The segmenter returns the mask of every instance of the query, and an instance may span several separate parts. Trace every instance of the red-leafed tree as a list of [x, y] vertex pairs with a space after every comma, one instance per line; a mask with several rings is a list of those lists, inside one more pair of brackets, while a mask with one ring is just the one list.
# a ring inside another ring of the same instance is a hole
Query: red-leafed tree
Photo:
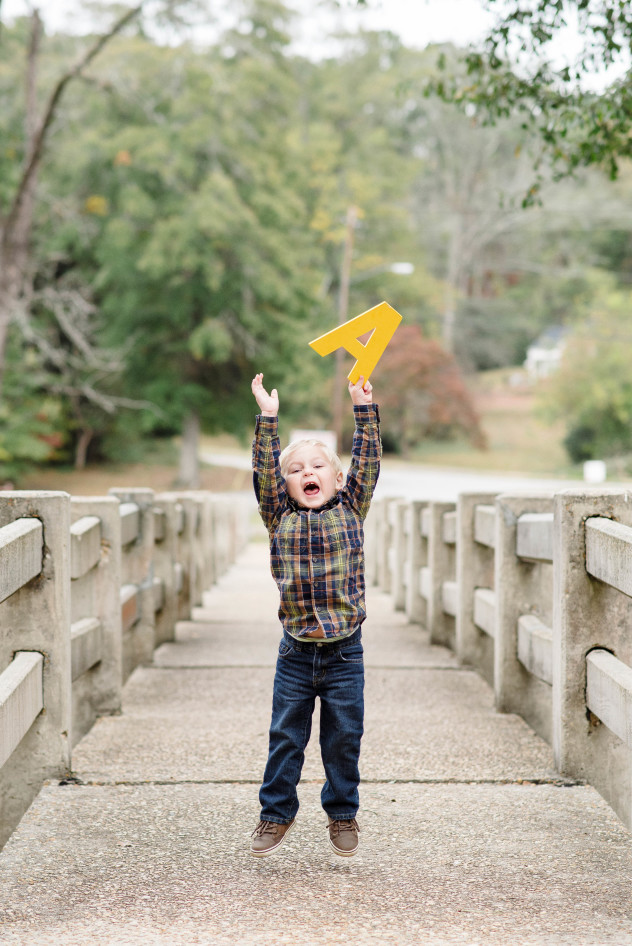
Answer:
[[385, 352], [376, 373], [374, 381], [383, 418], [383, 427], [389, 442], [395, 441], [402, 453], [406, 453], [426, 438], [446, 440], [465, 435], [475, 447], [484, 448], [485, 439], [475, 407], [454, 357], [435, 340], [424, 338], [420, 326], [400, 326]]

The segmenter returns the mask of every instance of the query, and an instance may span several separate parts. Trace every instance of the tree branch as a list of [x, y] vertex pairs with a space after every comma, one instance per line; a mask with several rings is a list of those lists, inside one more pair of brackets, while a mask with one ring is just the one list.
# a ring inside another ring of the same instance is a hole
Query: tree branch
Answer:
[[32, 146], [13, 201], [4, 225], [2, 239], [5, 246], [19, 216], [23, 202], [31, 181], [36, 172], [42, 157], [48, 132], [54, 118], [62, 95], [68, 83], [75, 77], [79, 76], [114, 36], [121, 32], [130, 21], [140, 14], [146, 0], [141, 1], [117, 20], [108, 32], [100, 36], [76, 63], [58, 81], [50, 96], [40, 124], [33, 136]]

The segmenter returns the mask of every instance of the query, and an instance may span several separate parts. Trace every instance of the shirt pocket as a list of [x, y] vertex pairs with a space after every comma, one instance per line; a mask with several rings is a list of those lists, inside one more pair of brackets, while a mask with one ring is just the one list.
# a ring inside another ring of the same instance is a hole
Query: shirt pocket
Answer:
[[274, 550], [281, 560], [289, 562], [300, 556], [301, 552], [307, 550], [301, 548], [305, 541], [301, 539], [301, 520], [299, 515], [293, 512], [282, 517], [275, 532], [274, 539]]
[[321, 514], [322, 540], [325, 554], [329, 557], [349, 556], [353, 557], [362, 551], [362, 532], [360, 522], [340, 505]]

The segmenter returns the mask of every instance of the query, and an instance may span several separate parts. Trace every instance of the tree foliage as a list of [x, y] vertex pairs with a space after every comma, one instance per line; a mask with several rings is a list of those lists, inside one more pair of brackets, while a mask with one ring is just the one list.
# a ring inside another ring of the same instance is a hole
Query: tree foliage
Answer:
[[[597, 290], [585, 275], [594, 267], [620, 270], [620, 281], [630, 277], [631, 227], [620, 210], [631, 185], [625, 167], [616, 186], [585, 175], [546, 194], [544, 205], [523, 211], [519, 204], [532, 175], [521, 122], [506, 117], [491, 126], [419, 91], [438, 75], [437, 50], [412, 50], [391, 34], [363, 33], [347, 38], [341, 56], [313, 63], [295, 54], [290, 43], [292, 13], [281, 0], [246, 0], [233, 26], [204, 46], [185, 41], [163, 45], [135, 21], [119, 31], [65, 87], [54, 109], [37, 173], [20, 298], [10, 313], [13, 323], [3, 394], [5, 463], [19, 423], [28, 433], [17, 453], [49, 458], [120, 455], [124, 444], [198, 428], [241, 432], [254, 413], [248, 380], [259, 369], [281, 390], [285, 423], [322, 427], [331, 421], [333, 360], [313, 356], [306, 343], [334, 326], [340, 314], [341, 266], [349, 207], [357, 208], [349, 293], [348, 317], [387, 299], [406, 319], [375, 375], [376, 388], [393, 402], [385, 408], [407, 448], [420, 436], [478, 435], [477, 423], [454, 359], [442, 350], [441, 341], [467, 370], [519, 363], [529, 342], [548, 324], [580, 324]], [[0, 204], [6, 217], [29, 159], [28, 97], [14, 81], [26, 68], [32, 33], [28, 18], [2, 29], [0, 71]], [[36, 88], [41, 109], [70, 63], [79, 62], [99, 39], [62, 35], [41, 36]], [[453, 53], [445, 50], [453, 76], [471, 84]], [[393, 261], [413, 262], [414, 273], [406, 278], [391, 271]], [[401, 344], [410, 345], [416, 369], [410, 374]], [[122, 8], [104, 4], [110, 28]], [[20, 372], [29, 364], [28, 391]]]
[[572, 460], [578, 462], [632, 453], [632, 377], [630, 373], [632, 358], [632, 333], [630, 326], [631, 292], [615, 288], [611, 281], [600, 280], [596, 297], [586, 318], [578, 324], [567, 342], [560, 370], [551, 378], [544, 395], [545, 410], [552, 418], [564, 418], [567, 432], [565, 444]]
[[[629, 126], [632, 109], [632, 87], [629, 82], [630, 52], [632, 45], [632, 8], [619, 0], [507, 0], [485, 0], [490, 10], [498, 10], [498, 19], [481, 46], [463, 53], [464, 70], [453, 70], [449, 58], [443, 60], [444, 75], [431, 84], [432, 89], [451, 102], [476, 111], [485, 120], [492, 123], [509, 116], [518, 116], [524, 131], [538, 139], [540, 149], [535, 167], [541, 172], [526, 195], [525, 203], [535, 200], [550, 163], [558, 177], [573, 173], [577, 168], [596, 165], [606, 168], [612, 180], [617, 176], [621, 160], [632, 155]], [[564, 58], [562, 52], [576, 35], [580, 40], [578, 52], [572, 59]]]
[[379, 379], [379, 400], [383, 410], [384, 428], [390, 441], [405, 453], [425, 439], [448, 440], [460, 435], [466, 437], [475, 447], [485, 447], [485, 440], [477, 414], [455, 359], [437, 341], [425, 339], [419, 326], [400, 326], [383, 357]]

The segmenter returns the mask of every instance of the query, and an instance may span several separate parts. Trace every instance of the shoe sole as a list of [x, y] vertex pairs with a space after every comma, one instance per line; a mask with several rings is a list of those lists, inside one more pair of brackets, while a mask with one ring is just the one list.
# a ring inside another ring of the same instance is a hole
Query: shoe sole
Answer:
[[292, 830], [295, 824], [294, 820], [287, 829], [281, 839], [276, 844], [264, 851], [258, 851], [250, 850], [251, 855], [257, 857], [265, 857], [270, 855], [277, 851], [282, 845], [285, 840]]
[[340, 856], [346, 857], [350, 857], [355, 855], [358, 849], [358, 844], [354, 849], [350, 851], [343, 851], [335, 846], [330, 837], [329, 842], [331, 847], [336, 854]]

